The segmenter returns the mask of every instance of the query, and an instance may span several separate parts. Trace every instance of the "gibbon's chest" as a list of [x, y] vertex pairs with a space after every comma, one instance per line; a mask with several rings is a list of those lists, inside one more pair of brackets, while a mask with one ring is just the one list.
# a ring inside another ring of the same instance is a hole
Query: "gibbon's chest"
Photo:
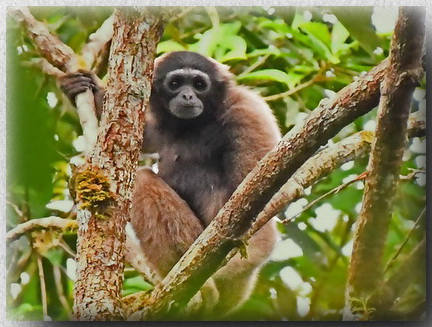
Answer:
[[207, 184], [211, 185], [218, 182], [223, 176], [224, 171], [223, 166], [223, 161], [228, 147], [222, 145], [217, 139], [207, 142], [203, 140], [180, 139], [162, 147], [159, 153], [160, 157], [159, 166], [159, 174], [169, 185], [171, 181], [175, 185], [174, 181], [187, 185], [191, 185], [191, 180], [196, 180], [196, 183]]
[[224, 162], [226, 155], [230, 148], [222, 132], [214, 129], [204, 136], [194, 136], [172, 139], [165, 143], [161, 148], [159, 152], [160, 157], [159, 166], [159, 176], [185, 200], [196, 214], [200, 216], [205, 201], [211, 198], [213, 193], [223, 188], [228, 181], [225, 175]]
[[162, 145], [159, 150], [160, 160], [159, 169], [165, 172], [163, 174], [176, 174], [176, 171], [183, 172], [189, 171], [193, 168], [199, 170], [203, 170], [207, 172], [214, 171], [218, 173], [223, 173], [223, 161], [225, 153], [230, 149], [226, 130], [219, 124], [215, 123], [204, 127], [197, 131], [191, 130], [185, 130], [181, 133], [175, 135], [168, 133], [162, 136]]

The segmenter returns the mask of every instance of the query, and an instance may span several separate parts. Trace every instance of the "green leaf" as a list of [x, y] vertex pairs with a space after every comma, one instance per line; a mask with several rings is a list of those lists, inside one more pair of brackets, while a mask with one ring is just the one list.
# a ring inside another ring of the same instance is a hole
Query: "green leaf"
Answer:
[[331, 42], [331, 36], [327, 26], [326, 24], [315, 22], [306, 22], [308, 23], [301, 24], [299, 27], [310, 35], [314, 36], [319, 40], [327, 47], [329, 47]]
[[345, 49], [347, 45], [345, 43], [349, 36], [349, 32], [339, 21], [334, 24], [331, 36], [331, 50], [333, 54], [337, 54], [340, 50]]
[[[207, 56], [213, 57], [215, 53], [219, 47], [226, 48], [231, 46], [232, 44], [244, 42], [244, 40], [240, 41], [237, 39], [230, 40], [231, 36], [236, 36], [239, 31], [241, 27], [241, 22], [234, 22], [215, 26], [203, 33], [202, 35], [196, 36], [199, 40], [199, 41], [191, 45], [190, 50], [200, 53]], [[238, 54], [234, 54], [233, 56], [238, 56]]]
[[273, 46], [269, 46], [268, 48], [262, 49], [256, 49], [247, 54], [248, 59], [249, 58], [252, 58], [265, 55], [270, 54], [277, 56], [281, 55], [281, 51], [277, 48]]
[[335, 64], [339, 63], [340, 61], [338, 57], [333, 55], [330, 50], [331, 42], [331, 37], [329, 33], [328, 29], [326, 25], [319, 23], [315, 23], [309, 22], [298, 26], [306, 33], [310, 40], [309, 44], [312, 49], [324, 59], [326, 59]]
[[184, 46], [177, 42], [172, 40], [168, 40], [159, 43], [157, 48], [157, 52], [158, 54], [175, 51], [179, 51], [186, 50], [186, 49]]
[[124, 286], [125, 289], [130, 288], [134, 288], [139, 290], [140, 291], [144, 291], [152, 289], [152, 285], [151, 285], [145, 281], [142, 277], [143, 276], [136, 276], [134, 277], [125, 279]]
[[226, 40], [226, 45], [225, 43], [226, 48], [231, 49], [230, 51], [229, 51], [224, 55], [220, 58], [217, 59], [221, 62], [224, 62], [235, 59], [247, 59], [246, 55], [247, 45], [244, 39], [239, 36], [229, 36]]
[[371, 54], [378, 46], [382, 45], [380, 39], [377, 35], [373, 26], [371, 18], [372, 17], [373, 7], [332, 7], [331, 10], [332, 12], [355, 39], [359, 41], [360, 45], [367, 51]]
[[190, 50], [201, 54], [207, 56], [212, 56], [214, 51], [216, 48], [219, 41], [220, 35], [220, 31], [218, 27], [215, 27], [208, 30], [201, 35], [195, 37], [199, 37], [199, 41], [194, 44], [190, 45]]
[[308, 22], [309, 21], [305, 19], [303, 12], [297, 12], [294, 17], [293, 21], [291, 25], [292, 28], [297, 29], [301, 25]]
[[259, 30], [260, 29], [266, 28], [271, 29], [283, 35], [287, 33], [290, 33], [290, 29], [288, 25], [281, 19], [277, 19], [275, 20], [263, 20], [258, 26]]
[[274, 81], [286, 84], [288, 86], [290, 83], [290, 78], [287, 73], [284, 72], [280, 70], [274, 69], [266, 69], [262, 70], [256, 71], [243, 76], [238, 78], [238, 80], [252, 82], [273, 81]]
[[297, 117], [300, 111], [300, 106], [298, 102], [293, 100], [291, 97], [289, 97], [285, 99], [286, 107], [290, 109], [286, 111], [285, 122], [285, 126], [288, 127], [294, 126], [296, 122]]

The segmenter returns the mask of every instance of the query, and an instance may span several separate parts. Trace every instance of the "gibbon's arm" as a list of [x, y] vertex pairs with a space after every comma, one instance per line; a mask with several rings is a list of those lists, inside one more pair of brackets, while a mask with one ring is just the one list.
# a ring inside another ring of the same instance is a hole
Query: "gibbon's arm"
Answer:
[[[72, 105], [76, 107], [75, 98], [78, 94], [85, 92], [87, 89], [91, 89], [94, 95], [96, 115], [98, 120], [100, 120], [103, 108], [103, 102], [105, 93], [105, 89], [98, 77], [93, 72], [82, 70], [77, 71], [79, 72], [66, 74], [58, 79], [60, 88], [72, 104]], [[154, 120], [150, 114], [146, 114], [146, 124], [143, 139], [142, 152], [147, 153], [155, 153], [158, 147], [158, 139], [154, 136], [155, 134], [154, 130], [155, 126]]]
[[231, 139], [236, 140], [236, 146], [228, 153], [225, 163], [225, 170], [230, 174], [226, 177], [230, 179], [236, 188], [264, 155], [272, 149], [280, 139], [281, 135], [275, 119], [269, 107], [261, 97], [252, 91], [244, 87], [235, 85], [230, 87], [230, 91], [226, 106], [229, 108], [223, 118], [224, 123], [230, 131]]

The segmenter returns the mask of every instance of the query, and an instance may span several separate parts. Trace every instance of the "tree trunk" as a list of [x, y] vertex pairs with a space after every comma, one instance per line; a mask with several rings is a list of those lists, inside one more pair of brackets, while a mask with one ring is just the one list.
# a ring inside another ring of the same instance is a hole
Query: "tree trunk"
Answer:
[[120, 297], [123, 283], [125, 225], [129, 218], [129, 210], [134, 181], [142, 140], [144, 124], [144, 113], [147, 106], [150, 94], [154, 59], [162, 28], [160, 17], [151, 12], [126, 11], [116, 11], [114, 22], [114, 32], [110, 55], [107, 89], [97, 142], [93, 154], [86, 164], [75, 171], [72, 179], [75, 198], [78, 208], [77, 276], [74, 292], [74, 312], [76, 320], [110, 320], [123, 318]]
[[376, 137], [372, 145], [371, 155], [368, 166], [369, 175], [366, 180], [362, 209], [359, 216], [348, 277], [347, 295], [344, 320], [369, 319], [386, 313], [380, 312], [381, 302], [381, 297], [380, 293], [383, 280], [383, 256], [389, 225], [392, 215], [392, 206], [400, 171], [401, 162], [406, 143], [407, 121], [411, 104], [412, 94], [422, 75], [422, 50], [425, 31], [424, 21], [425, 17], [424, 12], [414, 7], [400, 8], [399, 18], [393, 36], [388, 70], [381, 87], [381, 97], [378, 112], [376, 131]]

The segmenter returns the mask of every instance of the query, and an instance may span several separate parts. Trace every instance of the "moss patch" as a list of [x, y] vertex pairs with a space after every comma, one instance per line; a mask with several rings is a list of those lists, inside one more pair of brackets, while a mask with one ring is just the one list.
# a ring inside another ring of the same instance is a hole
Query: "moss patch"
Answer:
[[[88, 165], [83, 169], [75, 171], [71, 179], [70, 184], [71, 193], [77, 203], [80, 203], [80, 209], [86, 209], [92, 212], [97, 213], [98, 209], [109, 204], [110, 202], [115, 200], [115, 194], [110, 191], [110, 180], [105, 176], [100, 168], [95, 166]], [[97, 214], [97, 218], [102, 218], [103, 215]]]

